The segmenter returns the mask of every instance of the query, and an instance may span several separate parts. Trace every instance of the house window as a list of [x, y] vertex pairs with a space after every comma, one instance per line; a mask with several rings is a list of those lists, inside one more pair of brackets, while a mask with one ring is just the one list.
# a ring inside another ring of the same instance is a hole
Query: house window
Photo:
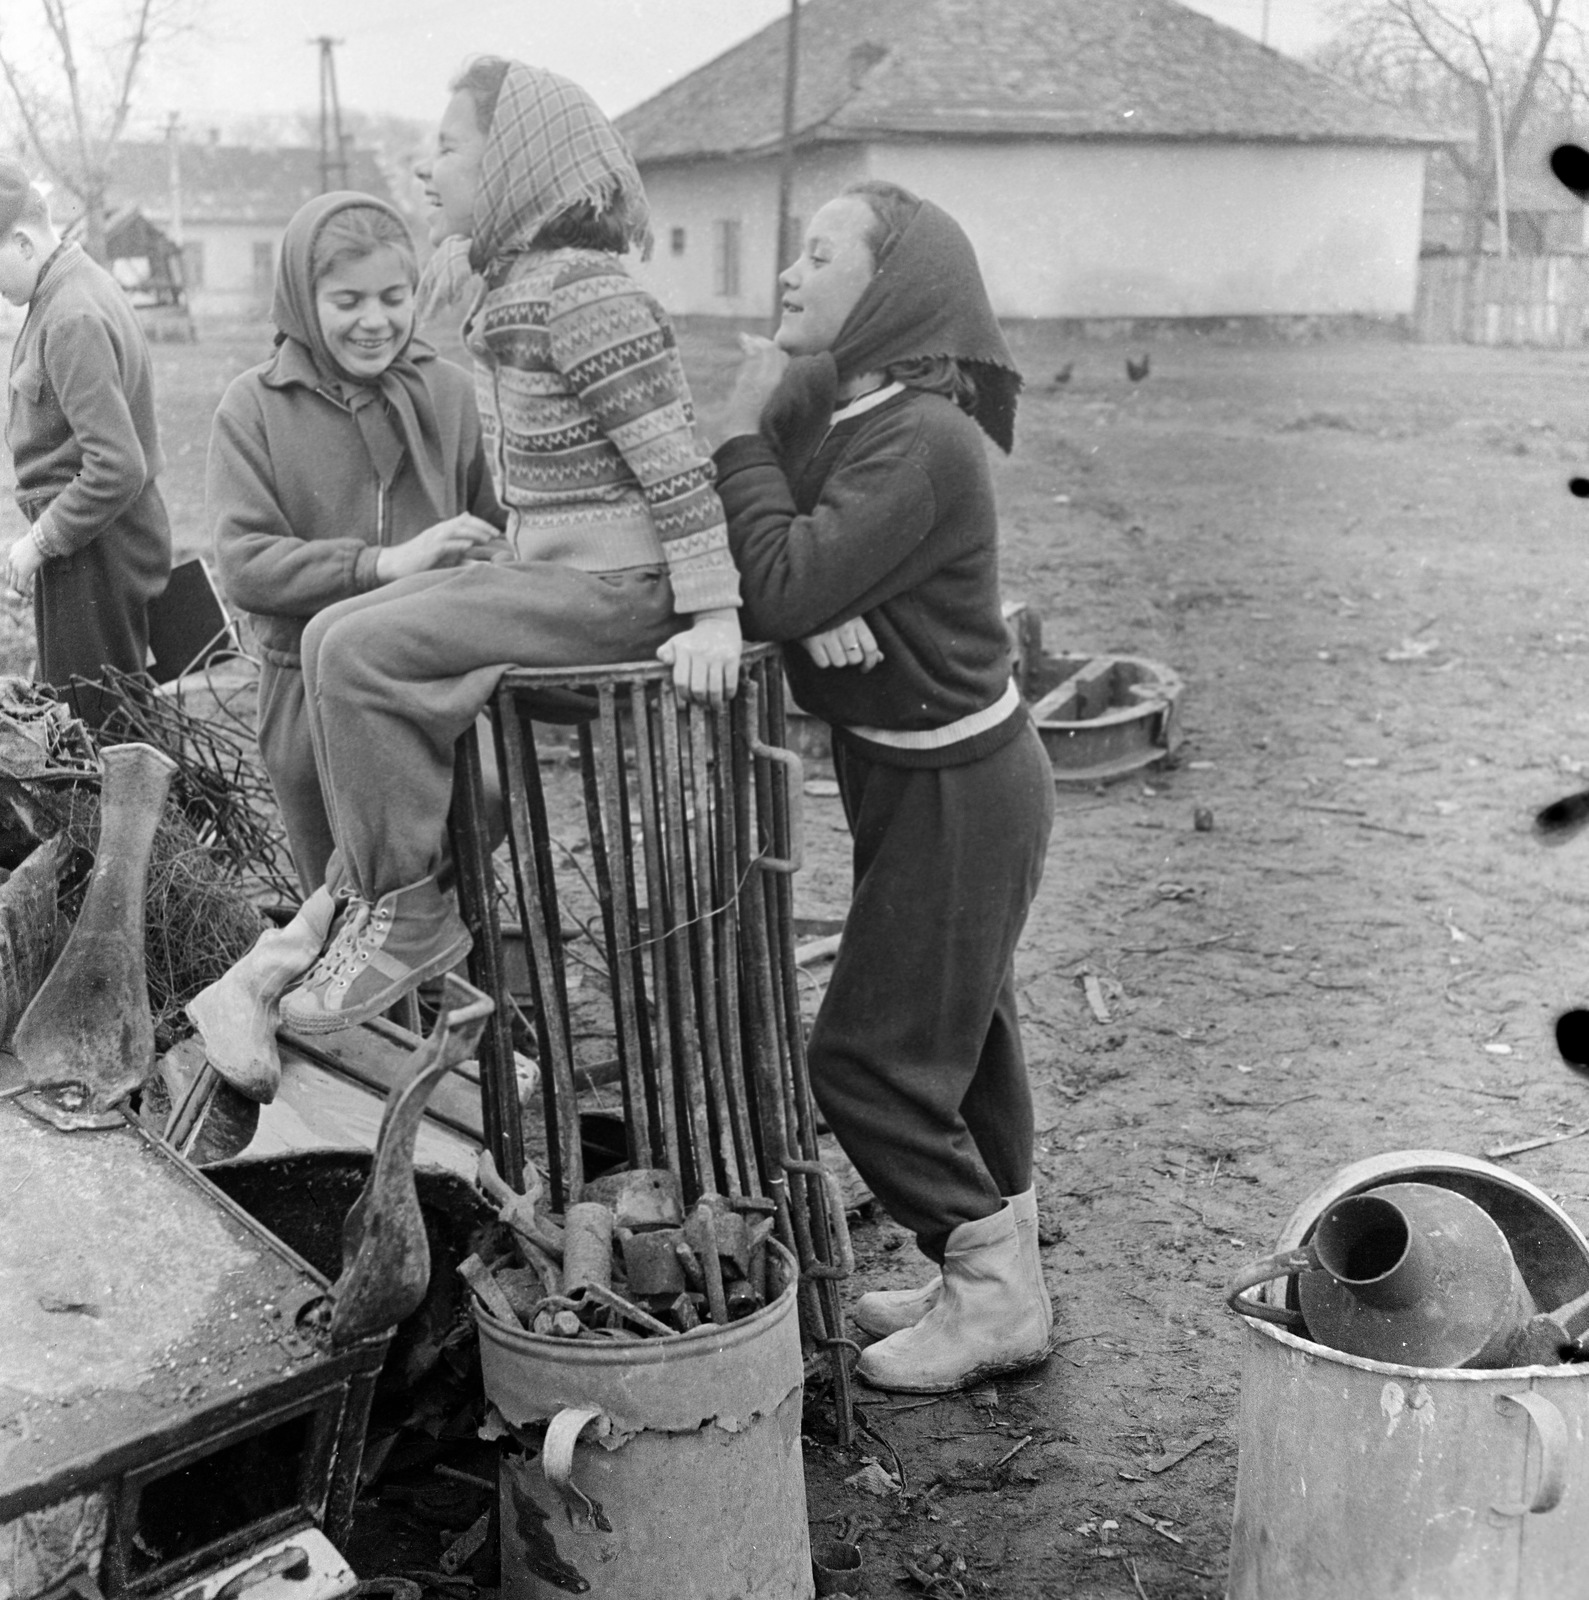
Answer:
[[670, 244], [671, 254], [677, 257], [685, 255], [686, 243], [686, 230], [682, 227], [672, 227], [670, 237]]
[[275, 243], [267, 240], [256, 240], [252, 247], [252, 278], [254, 291], [267, 294], [274, 287], [276, 254]]
[[725, 219], [715, 222], [714, 292], [720, 297], [735, 298], [741, 294], [741, 225], [739, 219]]
[[205, 285], [205, 256], [203, 241], [191, 241], [183, 244], [181, 248], [181, 270], [183, 287], [188, 290], [203, 289]]

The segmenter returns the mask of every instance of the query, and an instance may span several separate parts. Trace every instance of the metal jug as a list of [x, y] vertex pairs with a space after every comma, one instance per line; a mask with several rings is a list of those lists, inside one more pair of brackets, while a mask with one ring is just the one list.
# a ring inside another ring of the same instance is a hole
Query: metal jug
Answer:
[[[1522, 1280], [1504, 1233], [1481, 1207], [1457, 1192], [1430, 1183], [1392, 1183], [1337, 1200], [1321, 1216], [1310, 1240], [1303, 1246], [1273, 1253], [1240, 1272], [1228, 1287], [1227, 1301], [1238, 1313], [1283, 1325], [1331, 1348], [1370, 1359], [1437, 1368], [1509, 1366], [1529, 1321], [1539, 1309]], [[1275, 1277], [1295, 1275], [1298, 1310], [1262, 1304], [1243, 1292]]]

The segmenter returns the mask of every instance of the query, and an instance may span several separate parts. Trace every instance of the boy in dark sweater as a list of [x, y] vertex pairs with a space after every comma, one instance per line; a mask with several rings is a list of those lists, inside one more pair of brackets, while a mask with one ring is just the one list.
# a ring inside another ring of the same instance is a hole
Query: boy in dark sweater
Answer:
[[[16, 473], [16, 501], [30, 528], [9, 546], [4, 577], [14, 594], [33, 597], [39, 679], [64, 690], [74, 678], [99, 679], [107, 666], [138, 673], [147, 663], [147, 605], [163, 591], [171, 566], [170, 526], [155, 480], [163, 464], [154, 412], [150, 357], [142, 330], [119, 284], [75, 243], [62, 243], [44, 201], [17, 163], [0, 158], [0, 296], [29, 310], [11, 355], [6, 434]], [[110, 710], [103, 696], [87, 689], [70, 697], [78, 714], [97, 727]]]

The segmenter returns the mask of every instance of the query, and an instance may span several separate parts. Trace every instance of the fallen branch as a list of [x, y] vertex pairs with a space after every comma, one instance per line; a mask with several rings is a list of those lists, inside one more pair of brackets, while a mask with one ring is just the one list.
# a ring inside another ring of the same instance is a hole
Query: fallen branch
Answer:
[[1577, 1138], [1589, 1133], [1589, 1123], [1561, 1134], [1538, 1137], [1492, 1148], [1484, 1153], [1487, 1159], [1498, 1160]]

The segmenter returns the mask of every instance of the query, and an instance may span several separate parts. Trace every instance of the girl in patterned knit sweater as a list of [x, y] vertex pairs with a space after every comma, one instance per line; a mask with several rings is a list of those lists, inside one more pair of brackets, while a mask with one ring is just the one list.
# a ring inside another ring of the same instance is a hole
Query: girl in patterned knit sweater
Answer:
[[512, 552], [504, 561], [424, 573], [333, 606], [310, 621], [301, 647], [312, 734], [336, 844], [326, 883], [344, 904], [321, 958], [281, 1003], [282, 1020], [299, 1032], [330, 1032], [370, 1018], [466, 955], [470, 941], [451, 894], [438, 886], [455, 742], [485, 707], [507, 667], [583, 666], [657, 656], [671, 664], [680, 693], [717, 704], [734, 690], [740, 653], [739, 586], [713, 478], [668, 319], [623, 269], [622, 252], [651, 243], [646, 198], [625, 145], [587, 94], [569, 81], [520, 63], [482, 57], [454, 84], [433, 160], [422, 170], [437, 243], [463, 235], [482, 288], [463, 328], [475, 364], [478, 402]]

